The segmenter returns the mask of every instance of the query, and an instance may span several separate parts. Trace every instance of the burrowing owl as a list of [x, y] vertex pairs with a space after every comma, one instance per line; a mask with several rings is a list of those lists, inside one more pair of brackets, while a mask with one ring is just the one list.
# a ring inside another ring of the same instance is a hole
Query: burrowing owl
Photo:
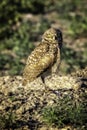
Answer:
[[60, 30], [58, 29], [51, 28], [49, 29], [43, 34], [41, 43], [38, 45], [30, 55], [27, 60], [26, 65], [24, 69], [23, 76], [23, 85], [25, 85], [29, 82], [32, 82], [35, 78], [36, 80], [36, 77], [44, 75], [44, 73], [48, 73], [49, 70], [50, 73], [54, 73], [58, 72], [58, 70], [60, 62], [60, 52], [62, 45], [62, 34]]

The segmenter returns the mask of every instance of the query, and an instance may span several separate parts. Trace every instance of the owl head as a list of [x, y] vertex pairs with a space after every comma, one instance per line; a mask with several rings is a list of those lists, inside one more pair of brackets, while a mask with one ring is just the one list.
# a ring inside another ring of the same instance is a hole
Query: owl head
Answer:
[[59, 46], [61, 48], [63, 40], [62, 35], [62, 33], [59, 29], [51, 28], [49, 29], [43, 34], [42, 38], [42, 42], [47, 42], [51, 44], [53, 44], [57, 43]]

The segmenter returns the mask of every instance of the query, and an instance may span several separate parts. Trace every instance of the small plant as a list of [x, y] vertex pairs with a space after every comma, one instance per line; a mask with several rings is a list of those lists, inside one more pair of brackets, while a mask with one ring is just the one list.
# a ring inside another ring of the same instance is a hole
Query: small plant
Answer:
[[13, 126], [16, 122], [16, 115], [13, 113], [11, 112], [13, 111], [6, 113], [2, 115], [0, 115], [0, 129], [3, 129], [8, 128], [8, 129], [13, 127]]
[[83, 104], [79, 104], [77, 108], [72, 101], [73, 100], [71, 100], [68, 98], [64, 98], [60, 100], [57, 105], [53, 106], [51, 106], [44, 108], [42, 113], [43, 119], [44, 122], [48, 125], [50, 125], [55, 126], [59, 128], [60, 127], [64, 127], [66, 125], [70, 124], [76, 127], [77, 127], [81, 126], [85, 124], [87, 120], [87, 118], [85, 114], [85, 110], [84, 106], [81, 105]]

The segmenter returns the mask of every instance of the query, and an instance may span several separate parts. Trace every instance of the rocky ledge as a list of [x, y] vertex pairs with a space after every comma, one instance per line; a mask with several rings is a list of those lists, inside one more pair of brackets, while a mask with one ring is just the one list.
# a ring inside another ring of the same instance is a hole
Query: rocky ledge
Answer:
[[[22, 77], [20, 76], [13, 76], [15, 77], [8, 76], [0, 77], [0, 128], [1, 130], [6, 129], [27, 130], [55, 130], [59, 129], [55, 127], [55, 128], [49, 126], [45, 124], [42, 118], [42, 111], [44, 108], [54, 106], [62, 99], [64, 100], [67, 96], [70, 99], [69, 101], [70, 104], [70, 100], [74, 103], [73, 104], [77, 106], [81, 103], [85, 105], [87, 105], [86, 99], [87, 95], [87, 78], [73, 76], [71, 75], [65, 76], [51, 75], [53, 76], [49, 76], [45, 79], [45, 83], [43, 83], [40, 77], [31, 83], [26, 85], [27, 86], [22, 86]], [[67, 129], [72, 130], [73, 128], [67, 126]], [[86, 128], [85, 124], [83, 125], [84, 129]], [[64, 102], [62, 102], [62, 105], [64, 105]], [[60, 129], [63, 130], [63, 128]]]

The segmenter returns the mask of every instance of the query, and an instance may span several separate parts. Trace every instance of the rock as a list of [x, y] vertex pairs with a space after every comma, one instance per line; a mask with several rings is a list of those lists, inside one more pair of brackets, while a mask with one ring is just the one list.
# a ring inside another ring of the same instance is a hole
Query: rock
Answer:
[[[43, 124], [42, 117], [41, 113], [42, 109], [48, 106], [52, 106], [58, 103], [60, 99], [67, 96], [72, 100], [78, 104], [80, 102], [84, 102], [85, 104], [87, 103], [83, 96], [80, 95], [87, 94], [87, 86], [82, 86], [83, 83], [80, 78], [76, 77], [52, 75], [53, 76], [48, 76], [45, 80], [45, 84], [42, 82], [41, 78], [38, 78], [29, 84], [25, 85], [27, 86], [22, 86], [22, 77], [20, 76], [13, 76], [15, 77], [8, 76], [0, 77], [0, 117], [2, 119], [1, 117], [4, 117], [4, 128], [5, 127], [7, 119], [9, 119], [9, 116], [11, 116], [11, 120], [12, 124], [8, 124], [10, 125], [9, 127], [13, 127], [17, 129], [22, 129], [22, 128], [27, 130], [27, 128], [30, 129], [35, 128], [37, 125], [38, 130], [39, 130], [38, 126], [40, 125], [38, 124]], [[44, 126], [41, 128], [46, 130]], [[1, 121], [0, 125], [2, 123]], [[56, 128], [54, 129], [56, 130]]]

